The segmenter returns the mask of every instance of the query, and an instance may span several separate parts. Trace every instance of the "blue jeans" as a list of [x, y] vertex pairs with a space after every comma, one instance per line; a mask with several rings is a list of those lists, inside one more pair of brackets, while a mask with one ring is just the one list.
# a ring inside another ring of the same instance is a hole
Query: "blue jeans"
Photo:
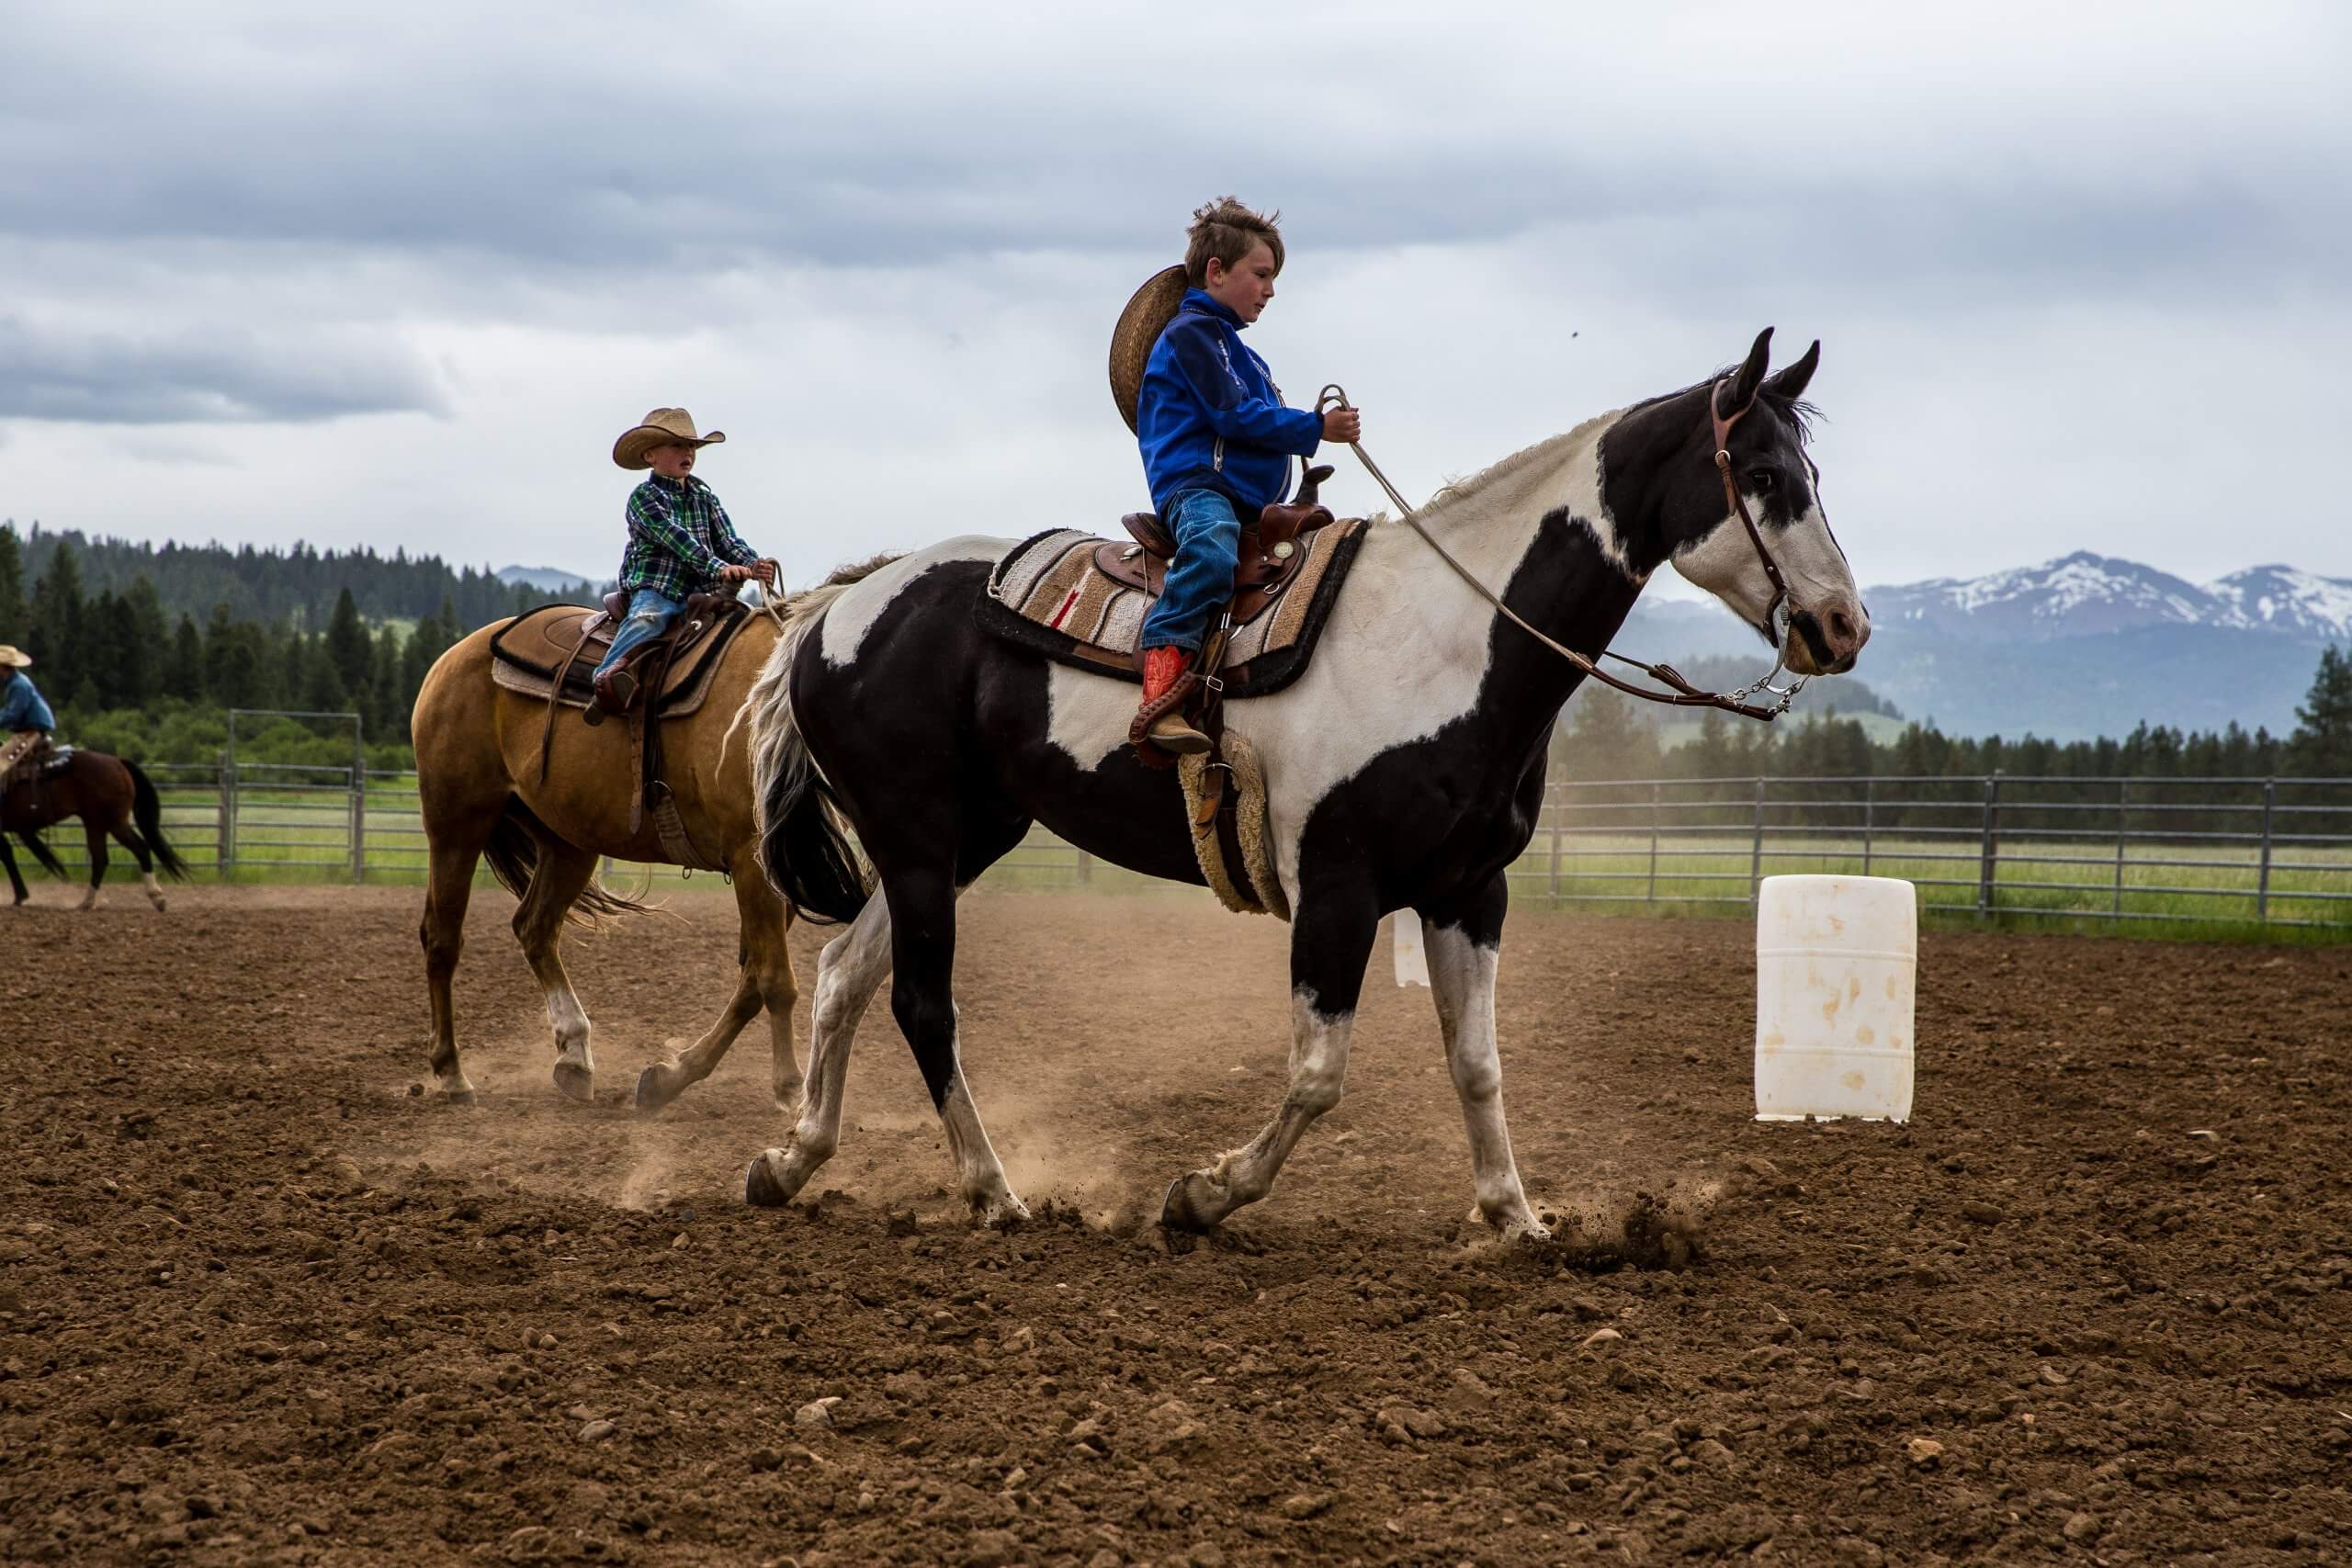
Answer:
[[1162, 518], [1176, 542], [1176, 551], [1167, 572], [1163, 594], [1146, 619], [1140, 640], [1141, 648], [1175, 647], [1196, 652], [1202, 645], [1210, 618], [1230, 598], [1238, 562], [1240, 525], [1231, 500], [1218, 491], [1189, 488], [1170, 497]]
[[638, 646], [667, 630], [682, 609], [681, 604], [648, 587], [635, 590], [628, 605], [628, 611], [615, 636], [609, 649], [596, 668], [599, 676]]

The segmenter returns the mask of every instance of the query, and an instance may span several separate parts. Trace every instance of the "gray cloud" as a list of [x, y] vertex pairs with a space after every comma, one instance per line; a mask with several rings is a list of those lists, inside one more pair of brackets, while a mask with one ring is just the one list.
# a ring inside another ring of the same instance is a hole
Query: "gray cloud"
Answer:
[[[1788, 349], [1825, 338], [1823, 460], [1841, 531], [1871, 581], [1969, 572], [2082, 546], [2206, 577], [2269, 557], [2352, 574], [2352, 538], [2312, 529], [2322, 466], [2279, 457], [2330, 449], [2333, 367], [2351, 355], [2351, 130], [2337, 65], [2352, 54], [2352, 13], [2329, 4], [2149, 2], [2115, 14], [2037, 1], [1542, 8], [1471, 1], [1261, 7], [1224, 54], [1179, 38], [1160, 8], [1112, 3], [778, 7], [673, 0], [652, 31], [638, 8], [580, 0], [461, 6], [425, 0], [378, 14], [235, 0], [174, 9], [119, 0], [18, 0], [0, 145], [0, 421], [40, 422], [61, 463], [0, 462], [0, 508], [122, 533], [366, 539], [476, 558], [492, 525], [499, 555], [593, 569], [611, 552], [613, 423], [678, 400], [736, 436], [710, 470], [734, 509], [786, 553], [905, 546], [955, 525], [1023, 527], [1040, 504], [1086, 523], [1133, 502], [1136, 457], [1100, 387], [1101, 333], [1134, 280], [1176, 250], [1188, 209], [1224, 189], [1283, 209], [1294, 262], [1258, 341], [1296, 391], [1336, 377], [1372, 402], [1383, 465], [1417, 493], [1598, 410], [1697, 378], [1773, 321]], [[193, 424], [218, 462], [175, 461], [129, 425]]]
[[300, 423], [384, 412], [441, 412], [447, 405], [434, 374], [413, 353], [374, 333], [344, 331], [273, 338], [239, 331], [196, 327], [154, 336], [34, 326], [17, 317], [0, 317], [0, 416], [121, 424]]

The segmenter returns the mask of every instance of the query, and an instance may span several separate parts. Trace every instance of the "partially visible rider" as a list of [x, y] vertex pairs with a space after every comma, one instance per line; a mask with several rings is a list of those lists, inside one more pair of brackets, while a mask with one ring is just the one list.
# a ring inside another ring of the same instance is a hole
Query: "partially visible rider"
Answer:
[[631, 493], [627, 506], [628, 537], [617, 584], [629, 596], [627, 613], [595, 673], [599, 705], [615, 714], [628, 707], [637, 684], [633, 671], [615, 668], [630, 650], [668, 629], [692, 593], [755, 580], [770, 592], [776, 586], [777, 562], [759, 556], [740, 537], [713, 491], [693, 472], [700, 448], [727, 439], [720, 430], [700, 435], [684, 408], [657, 408], [616, 440], [612, 457], [623, 469], [654, 471]]
[[[1285, 254], [1275, 222], [1227, 197], [1198, 208], [1190, 229], [1183, 301], [1151, 350], [1137, 401], [1136, 426], [1155, 509], [1176, 544], [1162, 593], [1142, 628], [1144, 708], [1148, 709], [1174, 688], [1200, 654], [1211, 617], [1231, 593], [1243, 524], [1290, 493], [1292, 457], [1310, 457], [1323, 440], [1351, 442], [1360, 438], [1360, 414], [1353, 408], [1317, 412], [1286, 407], [1264, 361], [1239, 339], [1272, 299]], [[1173, 705], [1148, 725], [1148, 739], [1166, 753], [1204, 753], [1213, 743]]]
[[25, 671], [33, 663], [29, 656], [13, 646], [0, 645], [0, 671], [6, 671], [6, 681], [0, 681], [0, 784], [5, 784], [8, 772], [47, 747], [51, 733], [57, 727], [53, 713]]

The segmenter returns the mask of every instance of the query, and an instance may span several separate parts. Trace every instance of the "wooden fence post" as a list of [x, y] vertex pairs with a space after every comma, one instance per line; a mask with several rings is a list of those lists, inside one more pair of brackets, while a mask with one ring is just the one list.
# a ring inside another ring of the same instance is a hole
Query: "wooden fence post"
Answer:
[[233, 770], [224, 754], [217, 768], [216, 777], [218, 822], [216, 832], [216, 878], [226, 881], [233, 868]]
[[351, 776], [352, 788], [350, 834], [351, 875], [355, 884], [363, 883], [365, 874], [366, 757], [361, 718], [354, 716], [354, 762]]
[[1980, 880], [1977, 910], [1980, 915], [1988, 915], [1996, 905], [1997, 826], [2001, 771], [1997, 769], [1984, 780], [1984, 796], [1980, 858]]
[[1863, 858], [1862, 874], [1867, 877], [1872, 874], [1874, 811], [1874, 778], [1866, 778], [1864, 782]]
[[2262, 833], [2257, 890], [2257, 919], [2259, 922], [2267, 923], [2267, 904], [2273, 852], [2273, 823], [2276, 802], [2276, 780], [2274, 776], [2265, 778], [2263, 788]]
[[2118, 809], [2112, 914], [2120, 919], [2122, 909], [2128, 837], [2128, 807], [2129, 778], [2118, 778]]
[[1766, 780], [1759, 774], [1754, 781], [1753, 832], [1751, 851], [1751, 903], [1760, 903], [1761, 857], [1765, 829], [1764, 813]]
[[1662, 797], [1662, 781], [1653, 781], [1646, 903], [1653, 906], [1657, 901], [1657, 863], [1659, 850], [1659, 818]]

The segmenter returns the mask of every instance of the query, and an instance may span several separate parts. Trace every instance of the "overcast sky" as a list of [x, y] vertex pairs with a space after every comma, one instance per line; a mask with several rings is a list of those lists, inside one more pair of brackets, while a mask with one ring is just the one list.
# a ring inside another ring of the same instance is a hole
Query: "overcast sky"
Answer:
[[[1831, 514], [1865, 582], [1974, 574], [2089, 547], [2201, 580], [2272, 559], [2352, 578], [2343, 476], [2352, 340], [2352, 8], [2334, 4], [1969, 4], [1156, 6], [407, 4], [393, 7], [13, 0], [0, 97], [0, 517], [141, 538], [391, 547], [610, 574], [631, 479], [610, 465], [612, 438], [656, 404], [680, 403], [731, 437], [702, 468], [751, 541], [805, 581], [842, 558], [961, 532], [1105, 525], [1141, 497], [1140, 468], [1102, 377], [1108, 328], [1135, 284], [1180, 254], [1189, 209], [1225, 191], [1283, 211], [1290, 262], [1253, 341], [1296, 402], [1335, 378], [1366, 409], [1366, 443], [1410, 495], [1613, 406], [1700, 378], [1773, 323], [1786, 358], [1822, 338], [1820, 460]], [[1369, 510], [1372, 484], [1344, 467], [1333, 500]]]

